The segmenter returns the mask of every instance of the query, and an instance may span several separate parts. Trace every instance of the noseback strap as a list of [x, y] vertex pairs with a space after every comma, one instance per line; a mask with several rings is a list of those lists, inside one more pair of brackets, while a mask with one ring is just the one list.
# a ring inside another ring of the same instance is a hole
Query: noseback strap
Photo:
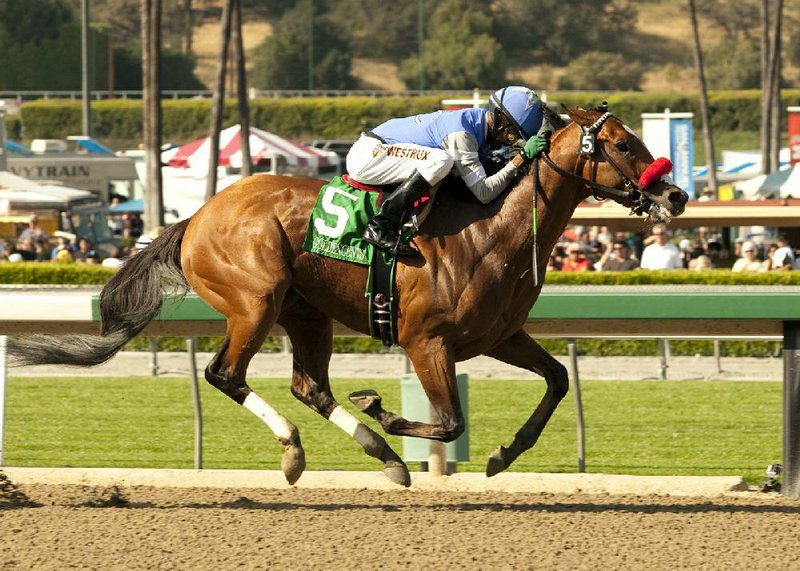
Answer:
[[641, 188], [645, 189], [665, 175], [672, 171], [672, 163], [669, 158], [661, 157], [652, 162], [641, 175], [639, 179], [639, 184]]

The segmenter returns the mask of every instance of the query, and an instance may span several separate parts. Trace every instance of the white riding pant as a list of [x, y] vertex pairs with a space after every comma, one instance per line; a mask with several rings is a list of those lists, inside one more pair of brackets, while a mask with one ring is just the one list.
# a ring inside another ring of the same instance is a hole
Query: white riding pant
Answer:
[[445, 177], [453, 167], [454, 161], [450, 154], [444, 150], [407, 143], [386, 144], [373, 137], [362, 134], [349, 151], [346, 158], [346, 166], [349, 175], [358, 182], [374, 185], [386, 185], [405, 181], [416, 171], [433, 186]]

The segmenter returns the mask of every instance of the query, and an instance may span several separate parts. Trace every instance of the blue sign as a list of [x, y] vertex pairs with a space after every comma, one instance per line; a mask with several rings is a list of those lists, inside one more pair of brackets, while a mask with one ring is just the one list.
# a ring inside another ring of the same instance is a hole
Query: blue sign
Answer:
[[670, 118], [670, 157], [673, 164], [672, 176], [675, 184], [687, 192], [690, 198], [695, 198], [693, 174], [694, 155], [693, 124], [691, 118], [682, 119]]

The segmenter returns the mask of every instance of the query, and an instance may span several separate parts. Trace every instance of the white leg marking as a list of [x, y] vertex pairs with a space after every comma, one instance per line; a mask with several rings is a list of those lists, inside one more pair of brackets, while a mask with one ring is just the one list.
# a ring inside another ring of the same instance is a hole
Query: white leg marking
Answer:
[[349, 435], [355, 437], [356, 432], [362, 423], [339, 404], [331, 413], [329, 416], [329, 421], [336, 425]]
[[292, 433], [295, 429], [293, 425], [253, 391], [244, 399], [243, 406], [249, 410], [263, 421], [279, 439], [290, 440]]

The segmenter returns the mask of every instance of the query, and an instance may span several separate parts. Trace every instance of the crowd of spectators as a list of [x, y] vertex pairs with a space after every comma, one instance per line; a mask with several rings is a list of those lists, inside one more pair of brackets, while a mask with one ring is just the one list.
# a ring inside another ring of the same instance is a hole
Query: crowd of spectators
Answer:
[[[800, 268], [800, 259], [785, 234], [780, 234], [774, 242], [749, 240], [737, 240], [733, 245], [733, 252], [727, 252], [719, 236], [711, 234], [703, 227], [691, 230], [676, 238], [665, 226], [657, 225], [646, 233], [610, 232], [604, 227], [567, 226], [548, 261], [548, 270], [566, 272], [686, 269], [696, 271], [715, 268], [730, 268], [735, 272], [789, 271]], [[101, 263], [101, 255], [87, 237], [58, 232], [52, 237], [42, 228], [37, 215], [31, 215], [27, 225], [18, 235], [15, 241], [0, 240], [0, 260], [95, 264]], [[123, 258], [133, 255], [151, 239], [143, 234], [133, 247], [117, 252], [102, 263], [109, 265], [119, 264]]]
[[[35, 261], [39, 262], [64, 263], [101, 264], [101, 256], [99, 252], [87, 237], [74, 235], [64, 232], [56, 231], [52, 237], [42, 228], [38, 216], [34, 214], [30, 216], [26, 227], [19, 232], [15, 240], [5, 240], [0, 237], [0, 260], [6, 260], [10, 262]], [[102, 262], [107, 265], [114, 265], [114, 260], [127, 256], [128, 252], [121, 250], [111, 257]]]
[[621, 232], [610, 232], [604, 227], [591, 227], [569, 226], [561, 236], [548, 262], [548, 270], [564, 272], [654, 270], [685, 269], [695, 271], [717, 268], [729, 268], [736, 272], [788, 271], [794, 269], [797, 257], [793, 248], [786, 236], [781, 233], [772, 244], [768, 241], [736, 240], [730, 251], [724, 247], [721, 235], [710, 233], [706, 227], [687, 230], [676, 236], [665, 226], [657, 225], [645, 233]]

